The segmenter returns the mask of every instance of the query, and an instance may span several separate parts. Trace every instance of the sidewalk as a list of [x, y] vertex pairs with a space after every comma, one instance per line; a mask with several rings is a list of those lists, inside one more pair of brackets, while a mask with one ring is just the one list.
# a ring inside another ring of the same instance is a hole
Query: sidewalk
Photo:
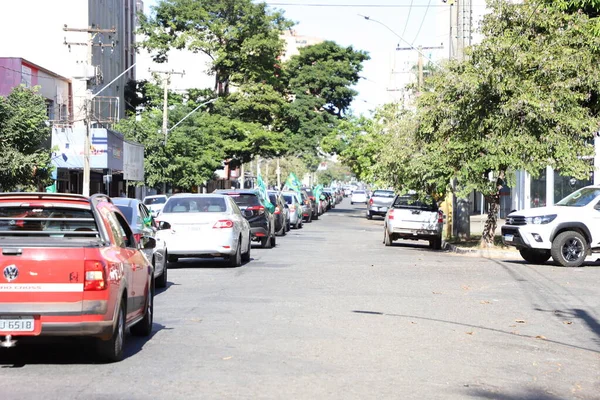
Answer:
[[[444, 242], [444, 247], [447, 251], [458, 254], [468, 256], [496, 259], [522, 259], [518, 251], [513, 247], [506, 249], [497, 249], [493, 248], [487, 249], [483, 249], [476, 247], [462, 247], [459, 245]], [[470, 216], [470, 229], [471, 235], [481, 236], [487, 219], [487, 214], [479, 214]], [[500, 235], [501, 228], [505, 223], [505, 219], [498, 219], [497, 222], [496, 235]]]

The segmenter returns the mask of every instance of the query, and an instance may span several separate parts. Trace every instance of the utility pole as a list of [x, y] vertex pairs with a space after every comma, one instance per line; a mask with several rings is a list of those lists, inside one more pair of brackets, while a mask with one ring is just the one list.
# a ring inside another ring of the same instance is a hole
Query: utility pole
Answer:
[[[424, 47], [419, 45], [417, 49], [418, 55], [418, 86], [419, 92], [422, 88], [424, 80], [423, 63], [423, 50], [442, 49], [445, 47], [441, 46], [430, 46]], [[397, 47], [396, 50], [399, 51], [414, 50], [412, 47]]]
[[184, 76], [186, 71], [177, 72], [173, 70], [169, 71], [154, 71], [149, 68], [149, 72], [164, 75], [162, 78], [163, 88], [163, 117], [162, 130], [164, 141], [165, 146], [167, 142], [168, 130], [168, 86], [170, 82], [171, 75], [177, 75]]
[[[87, 82], [91, 77], [87, 76], [90, 67], [92, 67], [93, 57], [93, 47], [99, 47], [103, 52], [104, 48], [110, 47], [113, 51], [115, 46], [115, 42], [113, 39], [109, 45], [101, 42], [95, 43], [94, 41], [98, 34], [116, 34], [116, 30], [114, 27], [110, 29], [92, 28], [93, 27], [83, 28], [70, 28], [65, 24], [62, 31], [73, 32], [88, 33], [88, 38], [87, 42], [67, 42], [66, 37], [63, 44], [68, 46], [70, 51], [71, 46], [87, 46], [86, 75], [82, 78]], [[90, 141], [92, 118], [92, 93], [89, 88], [86, 92], [86, 97], [84, 107], [86, 131], [84, 139], [83, 180], [82, 194], [85, 196], [90, 196], [90, 149], [91, 145]]]
[[277, 189], [278, 191], [281, 190], [281, 173], [280, 164], [280, 160], [281, 159], [277, 158], [276, 163], [277, 185]]

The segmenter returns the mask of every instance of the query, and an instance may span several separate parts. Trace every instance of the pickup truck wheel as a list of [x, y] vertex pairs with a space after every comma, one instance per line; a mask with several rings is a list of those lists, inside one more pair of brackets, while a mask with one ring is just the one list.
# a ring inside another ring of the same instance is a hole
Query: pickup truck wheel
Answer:
[[385, 246], [390, 246], [392, 245], [392, 241], [388, 231], [386, 226], [384, 229], [384, 242]]
[[178, 256], [174, 255], [168, 255], [167, 259], [168, 261], [169, 262], [174, 263], [178, 261]]
[[434, 250], [440, 250], [441, 248], [442, 241], [440, 237], [435, 237], [437, 238], [430, 239], [429, 242], [429, 246]]
[[137, 336], [146, 337], [150, 335], [152, 331], [153, 321], [153, 317], [154, 291], [155, 293], [154, 286], [155, 288], [154, 278], [151, 278], [149, 290], [147, 298], [146, 305], [145, 313], [143, 319], [131, 327], [131, 335]]
[[546, 250], [538, 250], [523, 248], [518, 250], [519, 251], [523, 259], [529, 263], [534, 264], [544, 264], [549, 260], [551, 256], [550, 251]]
[[123, 360], [123, 352], [125, 336], [125, 305], [123, 300], [119, 306], [117, 323], [116, 325], [111, 338], [107, 340], [98, 339], [96, 348], [98, 357], [101, 361], [108, 362], [117, 362]]
[[573, 231], [565, 231], [556, 236], [552, 243], [551, 254], [554, 261], [565, 267], [578, 267], [582, 265], [588, 253], [588, 247], [586, 239], [579, 232]]

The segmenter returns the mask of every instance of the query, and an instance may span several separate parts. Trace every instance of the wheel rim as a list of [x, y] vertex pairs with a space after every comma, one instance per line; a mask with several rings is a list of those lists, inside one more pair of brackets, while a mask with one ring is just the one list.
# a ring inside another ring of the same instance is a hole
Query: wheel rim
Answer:
[[123, 315], [122, 310], [120, 310], [119, 315], [119, 319], [117, 327], [117, 337], [115, 343], [115, 353], [119, 354], [121, 350], [123, 345], [124, 328], [123, 323]]
[[582, 256], [584, 251], [584, 247], [582, 242], [577, 238], [571, 238], [566, 241], [562, 247], [562, 253], [563, 257], [566, 261], [571, 262], [579, 260]]

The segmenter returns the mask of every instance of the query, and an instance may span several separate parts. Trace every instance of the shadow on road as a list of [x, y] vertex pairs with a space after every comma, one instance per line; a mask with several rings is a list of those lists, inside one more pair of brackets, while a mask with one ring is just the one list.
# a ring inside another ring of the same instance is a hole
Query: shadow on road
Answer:
[[[101, 364], [97, 360], [95, 349], [95, 340], [91, 338], [71, 337], [25, 337], [18, 338], [17, 347], [6, 349], [0, 349], [0, 369], [22, 368], [28, 365], [37, 365], [48, 364], [52, 365], [87, 364]], [[172, 329], [158, 323], [154, 323], [151, 335], [147, 337], [137, 337], [130, 335], [126, 336], [124, 352], [124, 359], [134, 356], [141, 351], [146, 343], [158, 332], [165, 329]]]
[[557, 341], [548, 339], [543, 339], [530, 335], [521, 334], [504, 330], [459, 322], [412, 315], [394, 314], [375, 311], [363, 310], [352, 310], [353, 313], [370, 315], [395, 317], [407, 319], [414, 319], [454, 325], [484, 330], [515, 337], [538, 340], [563, 346], [592, 352], [600, 354], [600, 350], [592, 349], [572, 344]]
[[[184, 269], [188, 268], [207, 269], [213, 268], [218, 269], [231, 269], [240, 268], [249, 263], [247, 262], [243, 262], [241, 267], [234, 267], [227, 265], [227, 261], [223, 258], [184, 258], [176, 262], [171, 262], [167, 265], [169, 269]], [[250, 263], [253, 259], [252, 257]]]
[[552, 394], [550, 394], [540, 388], [533, 389], [528, 389], [524, 392], [515, 394], [499, 393], [496, 391], [489, 391], [481, 388], [477, 389], [468, 390], [467, 393], [470, 396], [484, 399], [505, 400], [559, 400], [563, 397], [558, 397]]
[[165, 292], [172, 286], [179, 286], [182, 284], [175, 283], [171, 281], [168, 281], [166, 287], [164, 288], [156, 288], [155, 291], [155, 296], [159, 295]]

